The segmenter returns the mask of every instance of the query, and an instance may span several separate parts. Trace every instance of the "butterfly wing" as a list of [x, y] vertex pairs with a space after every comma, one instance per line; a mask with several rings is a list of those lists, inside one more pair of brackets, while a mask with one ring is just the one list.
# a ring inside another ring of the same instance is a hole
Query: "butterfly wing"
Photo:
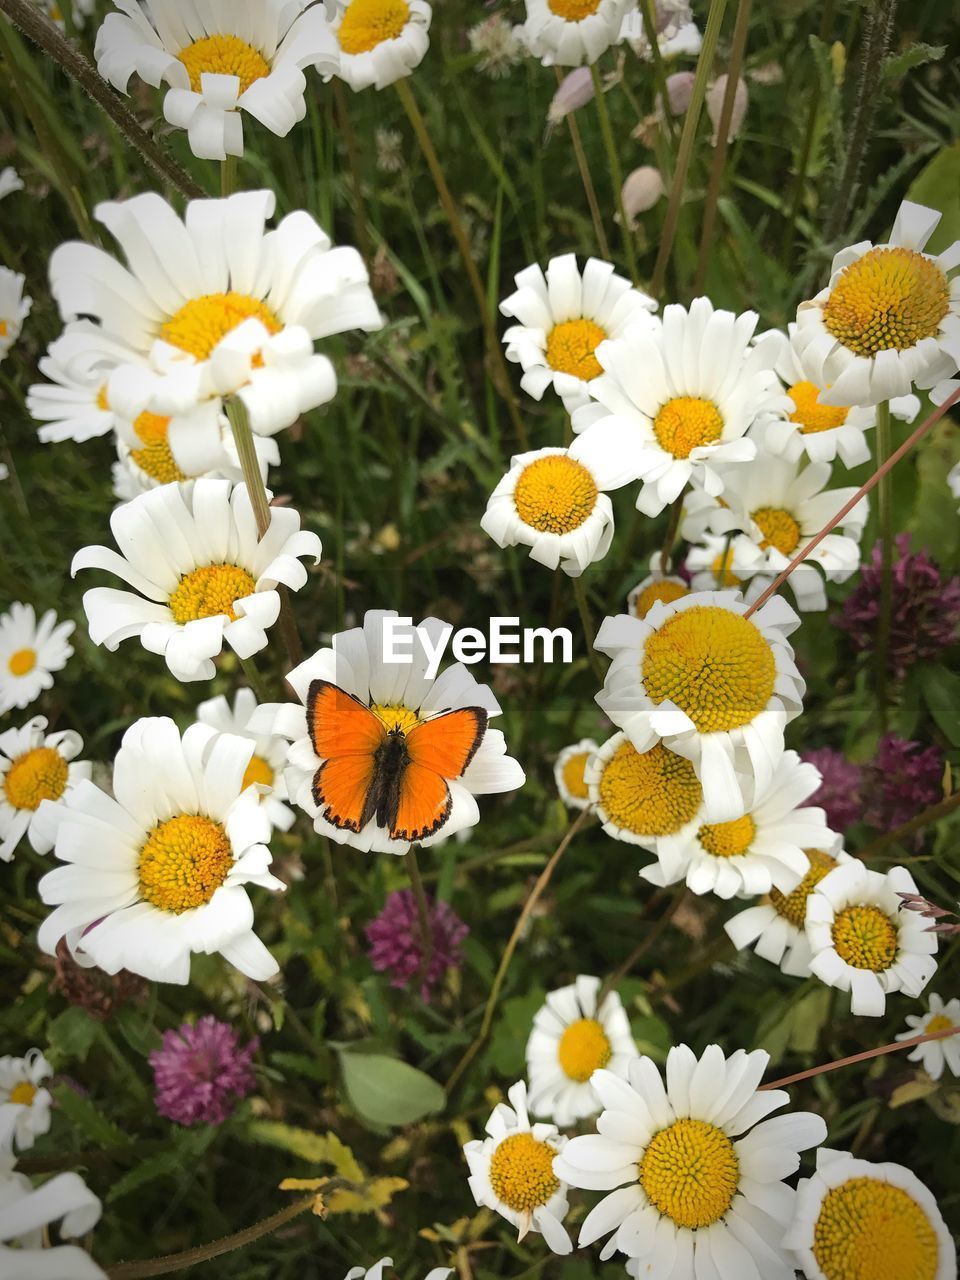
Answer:
[[386, 731], [381, 721], [357, 698], [327, 681], [318, 680], [311, 683], [307, 700], [308, 725], [314, 752], [324, 758], [313, 779], [312, 792], [314, 801], [327, 821], [338, 828], [355, 832], [361, 831], [377, 809], [378, 783], [377, 755], [386, 737]]
[[374, 755], [351, 754], [331, 758], [323, 762], [315, 774], [312, 786], [313, 799], [327, 821], [339, 829], [360, 832], [373, 815], [377, 805], [375, 782], [377, 777], [376, 762]]
[[414, 727], [406, 736], [407, 762], [398, 783], [394, 812], [389, 815], [391, 837], [400, 840], [421, 840], [436, 833], [448, 818], [452, 807], [452, 800], [446, 779], [460, 777], [478, 749], [487, 725], [487, 714], [482, 708], [464, 708], [438, 715]]

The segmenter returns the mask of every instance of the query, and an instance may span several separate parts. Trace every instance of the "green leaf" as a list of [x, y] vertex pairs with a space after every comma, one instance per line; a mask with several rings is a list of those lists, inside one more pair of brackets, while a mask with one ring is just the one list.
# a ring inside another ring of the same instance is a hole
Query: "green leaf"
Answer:
[[198, 1160], [215, 1137], [217, 1130], [210, 1125], [202, 1128], [178, 1134], [171, 1149], [161, 1152], [138, 1163], [110, 1186], [105, 1199], [111, 1203], [165, 1176], [182, 1179], [184, 1167]]
[[100, 1147], [122, 1146], [128, 1144], [128, 1138], [118, 1127], [100, 1113], [90, 1099], [81, 1095], [68, 1085], [60, 1085], [52, 1091], [58, 1107], [62, 1111], [73, 1127], [79, 1130]]
[[953, 746], [960, 746], [960, 675], [940, 665], [928, 665], [919, 669], [918, 680], [927, 707], [935, 722]]
[[350, 1103], [362, 1118], [378, 1126], [398, 1126], [412, 1123], [427, 1115], [441, 1111], [447, 1102], [443, 1088], [425, 1074], [398, 1059], [384, 1055], [340, 1052], [340, 1060], [344, 1085]]
[[52, 1053], [59, 1057], [83, 1061], [97, 1035], [98, 1023], [81, 1008], [71, 1006], [50, 1022], [47, 1029], [48, 1044]]
[[512, 1080], [524, 1074], [525, 1066], [525, 1048], [534, 1016], [545, 1000], [545, 990], [537, 986], [526, 995], [511, 998], [503, 1002], [498, 1013], [487, 1054], [487, 1060], [494, 1071]]
[[950, 246], [960, 235], [960, 141], [938, 153], [921, 172], [910, 186], [907, 195], [908, 199], [940, 211], [943, 217], [925, 247], [925, 253], [938, 254]]
[[936, 46], [921, 42], [917, 42], [900, 52], [887, 57], [882, 66], [882, 76], [888, 80], [898, 80], [914, 67], [941, 60], [946, 52], [946, 46]]

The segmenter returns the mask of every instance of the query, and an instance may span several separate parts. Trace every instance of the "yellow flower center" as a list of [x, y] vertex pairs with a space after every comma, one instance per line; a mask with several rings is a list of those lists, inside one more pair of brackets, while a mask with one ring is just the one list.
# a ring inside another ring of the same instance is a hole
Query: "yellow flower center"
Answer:
[[162, 910], [179, 914], [207, 903], [225, 880], [233, 863], [231, 847], [224, 828], [219, 822], [204, 816], [183, 814], [159, 823], [153, 830], [141, 850], [138, 870], [141, 893], [147, 901]]
[[7, 320], [0, 320], [0, 338], [4, 338], [8, 336], [9, 330], [9, 326]]
[[592, 380], [602, 373], [602, 368], [595, 354], [596, 349], [607, 337], [606, 331], [592, 320], [583, 317], [559, 323], [553, 327], [547, 339], [546, 356], [547, 362], [553, 369], [586, 381]]
[[715, 443], [720, 437], [724, 426], [723, 419], [714, 403], [703, 398], [682, 396], [667, 401], [658, 412], [653, 425], [655, 437], [664, 450], [679, 459], [687, 459], [694, 448]]
[[134, 431], [144, 443], [143, 447], [131, 450], [131, 459], [139, 469], [162, 484], [182, 481], [188, 478], [175, 462], [168, 441], [170, 418], [143, 411], [133, 423]]
[[888, 969], [894, 961], [898, 951], [899, 939], [898, 928], [888, 915], [874, 905], [849, 906], [836, 915], [832, 929], [832, 935], [835, 948], [840, 958], [853, 967], [878, 972]]
[[955, 1025], [950, 1018], [943, 1014], [937, 1014], [928, 1022], [922, 1034], [934, 1033], [947, 1030]]
[[906, 350], [923, 339], [935, 336], [949, 309], [950, 288], [946, 275], [940, 266], [917, 251], [900, 247], [873, 248], [842, 272], [825, 305], [823, 315], [825, 327], [841, 344], [860, 356], [869, 358], [884, 350]]
[[535, 1140], [530, 1132], [509, 1135], [498, 1144], [491, 1158], [489, 1173], [491, 1186], [496, 1196], [511, 1209], [518, 1213], [528, 1212], [547, 1203], [561, 1186], [551, 1166], [556, 1153], [546, 1142]]
[[804, 851], [809, 861], [809, 869], [800, 883], [789, 895], [772, 888], [769, 896], [771, 904], [779, 915], [786, 919], [798, 929], [804, 929], [805, 922], [807, 899], [816, 886], [837, 864], [834, 858], [822, 851], [810, 849]]
[[514, 493], [514, 503], [520, 519], [530, 527], [540, 532], [566, 534], [580, 527], [592, 513], [596, 505], [598, 490], [591, 472], [579, 462], [562, 453], [537, 459], [526, 466], [518, 478]]
[[578, 22], [596, 13], [600, 5], [601, 0], [548, 0], [548, 7], [552, 13], [563, 18], [568, 21]]
[[241, 791], [253, 784], [261, 784], [272, 787], [274, 783], [274, 770], [264, 758], [254, 753], [245, 771], [242, 781]]
[[221, 339], [248, 319], [258, 319], [271, 334], [278, 333], [282, 326], [273, 312], [260, 300], [234, 291], [206, 295], [190, 300], [162, 325], [160, 335], [164, 341], [191, 355], [198, 361], [207, 360]]
[[565, 762], [562, 768], [561, 773], [564, 785], [569, 794], [578, 799], [587, 799], [589, 794], [584, 775], [586, 765], [590, 752], [584, 751], [570, 756]]
[[177, 624], [184, 625], [189, 621], [226, 614], [232, 622], [238, 617], [232, 605], [238, 600], [254, 594], [256, 587], [255, 580], [246, 570], [236, 565], [222, 564], [201, 567], [185, 575], [169, 599], [169, 607]]
[[871, 1177], [857, 1177], [829, 1190], [822, 1201], [814, 1230], [813, 1255], [826, 1280], [934, 1280], [939, 1273], [939, 1244], [936, 1232], [925, 1211], [905, 1189]]
[[15, 809], [35, 811], [44, 799], [54, 801], [59, 800], [66, 788], [69, 765], [56, 749], [48, 747], [38, 747], [24, 753], [13, 760], [3, 779], [4, 792], [9, 803]]
[[240, 81], [240, 93], [245, 92], [256, 80], [270, 75], [270, 66], [259, 51], [235, 35], [217, 34], [199, 39], [182, 49], [177, 56], [187, 70], [192, 90], [197, 93], [202, 92], [201, 77], [203, 73], [237, 76]]
[[558, 1049], [558, 1057], [561, 1068], [569, 1078], [581, 1083], [588, 1082], [595, 1070], [603, 1068], [609, 1061], [612, 1053], [608, 1038], [599, 1022], [591, 1018], [582, 1018], [567, 1026], [561, 1038]]
[[711, 571], [718, 586], [728, 588], [741, 586], [741, 579], [732, 572], [732, 564], [734, 557], [733, 547], [728, 547], [725, 551], [717, 555], [711, 565]]
[[790, 387], [787, 394], [794, 404], [795, 410], [790, 416], [790, 421], [799, 424], [802, 434], [811, 434], [834, 429], [844, 424], [850, 412], [848, 407], [824, 405], [819, 402], [820, 390], [813, 382], [801, 381]]
[[639, 1181], [652, 1204], [679, 1227], [687, 1229], [703, 1228], [717, 1222], [729, 1209], [737, 1190], [739, 1177], [739, 1163], [732, 1143], [722, 1130], [703, 1120], [681, 1119], [654, 1136], [647, 1147], [639, 1166]]
[[749, 814], [737, 819], [723, 823], [703, 825], [698, 831], [697, 837], [702, 847], [711, 855], [725, 858], [738, 856], [748, 852], [756, 834], [756, 825]]
[[406, 0], [351, 0], [343, 16], [339, 30], [339, 41], [344, 53], [355, 55], [369, 51], [385, 41], [398, 38], [402, 33], [409, 19], [409, 6]]
[[774, 691], [776, 665], [771, 647], [754, 623], [738, 614], [718, 606], [695, 606], [672, 616], [646, 640], [642, 664], [642, 680], [648, 696], [656, 705], [668, 699], [686, 713], [700, 733], [728, 731], [751, 722], [767, 705]]
[[30, 1081], [21, 1081], [16, 1084], [10, 1092], [9, 1097], [9, 1102], [13, 1104], [27, 1107], [31, 1106], [38, 1091], [36, 1087]]
[[8, 668], [11, 674], [18, 677], [24, 676], [35, 668], [37, 661], [37, 652], [29, 647], [13, 652], [8, 661]]
[[100, 388], [97, 394], [96, 401], [96, 407], [102, 411], [109, 411], [108, 390], [107, 384], [105, 382]]
[[659, 742], [644, 753], [639, 753], [629, 741], [623, 741], [605, 765], [599, 783], [600, 802], [611, 823], [636, 835], [649, 836], [671, 834], [693, 819], [702, 802], [702, 789], [690, 761], [670, 751]]
[[801, 534], [801, 527], [795, 518], [785, 509], [770, 507], [756, 509], [750, 517], [763, 533], [764, 539], [759, 546], [764, 550], [772, 546], [785, 556], [791, 555], [799, 545]]
[[636, 596], [634, 603], [634, 611], [637, 617], [644, 618], [653, 606], [659, 602], [668, 604], [689, 594], [689, 588], [682, 583], [668, 579], [654, 580]]
[[381, 721], [388, 731], [398, 730], [405, 734], [418, 725], [420, 721], [416, 713], [403, 705], [371, 704], [370, 709]]

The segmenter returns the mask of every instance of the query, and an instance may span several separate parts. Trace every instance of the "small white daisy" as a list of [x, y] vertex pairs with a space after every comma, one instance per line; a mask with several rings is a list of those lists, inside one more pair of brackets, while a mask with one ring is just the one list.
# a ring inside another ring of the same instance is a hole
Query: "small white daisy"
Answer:
[[160, 486], [117, 508], [111, 516], [111, 530], [124, 555], [96, 545], [83, 548], [75, 555], [71, 572], [93, 568], [117, 575], [135, 589], [129, 592], [100, 586], [84, 593], [83, 601], [92, 641], [114, 651], [123, 640], [139, 636], [145, 650], [163, 655], [172, 674], [183, 682], [213, 677], [214, 660], [227, 642], [240, 657], [247, 658], [267, 646], [266, 630], [276, 622], [280, 608], [279, 583], [298, 592], [308, 579], [300, 558], [320, 559], [321, 545], [317, 535], [301, 529], [299, 513], [288, 507], [270, 507], [270, 525], [260, 541], [246, 486], [204, 478], [193, 482]]
[[632, 1260], [627, 1269], [631, 1277], [676, 1276], [691, 1280], [736, 1280], [759, 1275], [765, 1280], [794, 1280], [794, 1267], [779, 1243], [793, 1212], [794, 1191], [783, 1181], [798, 1170], [801, 1152], [823, 1142], [827, 1127], [819, 1116], [805, 1111], [765, 1119], [791, 1100], [783, 1090], [757, 1091], [770, 1055], [739, 1050], [727, 1059], [718, 1045], [710, 1045], [699, 1058], [685, 1044], [670, 1049], [666, 1066], [666, 1088], [656, 1065], [646, 1056], [631, 1060], [626, 1080], [602, 1069], [592, 1079], [605, 1108], [597, 1120], [598, 1134], [572, 1138], [554, 1162], [554, 1173], [574, 1187], [609, 1192], [584, 1219], [579, 1238], [581, 1246], [610, 1235], [601, 1258], [619, 1251]]
[[14, 601], [8, 612], [0, 615], [0, 715], [14, 708], [23, 709], [54, 684], [52, 673], [63, 669], [74, 651], [68, 640], [76, 627], [73, 621], [58, 623], [56, 614], [52, 609], [45, 612], [38, 622], [32, 605]]
[[47, 721], [44, 717], [35, 717], [19, 728], [12, 728], [0, 734], [0, 861], [10, 861], [19, 842], [26, 835], [32, 848], [40, 854], [48, 853], [53, 844], [46, 824], [34, 821], [42, 800], [58, 802], [82, 779], [90, 779], [92, 764], [74, 760], [84, 747], [80, 735], [69, 729], [46, 735]]
[[629, 591], [626, 602], [628, 613], [642, 619], [657, 602], [667, 604], [690, 593], [690, 584], [682, 577], [663, 572], [661, 565], [661, 554], [658, 550], [651, 557], [649, 574]]
[[535, 1014], [526, 1049], [529, 1107], [532, 1114], [546, 1117], [562, 1128], [599, 1112], [602, 1104], [590, 1081], [595, 1071], [604, 1068], [618, 1075], [625, 1075], [627, 1063], [638, 1054], [628, 1019], [618, 994], [611, 990], [599, 1005], [600, 978], [579, 975], [573, 984], [548, 993], [545, 1004]]
[[910, 1170], [898, 1164], [866, 1162], [845, 1152], [822, 1148], [818, 1151], [816, 1173], [798, 1184], [792, 1220], [783, 1242], [808, 1280], [857, 1280], [883, 1276], [898, 1280], [955, 1280], [957, 1274], [956, 1245], [931, 1192]]
[[[698, 592], [733, 588], [742, 589], [763, 566], [766, 560], [766, 552], [744, 533], [729, 533], [723, 536], [701, 531], [695, 545], [688, 546], [683, 564], [691, 576], [690, 590]], [[685, 501], [684, 510], [691, 518], [700, 502], [705, 508], [712, 510], [713, 500], [702, 496], [702, 491], [693, 490]]]
[[7, 1055], [0, 1058], [0, 1152], [10, 1152], [15, 1147], [21, 1151], [32, 1148], [37, 1137], [45, 1134], [50, 1130], [51, 1119], [50, 1110], [52, 1097], [42, 1083], [53, 1075], [53, 1069], [39, 1049], [33, 1048], [22, 1059]]
[[566, 747], [559, 753], [554, 765], [554, 776], [558, 791], [563, 802], [568, 808], [580, 810], [588, 808], [590, 804], [588, 789], [585, 780], [585, 768], [590, 757], [597, 749], [597, 744], [591, 739], [583, 739], [576, 743]]
[[820, 398], [823, 404], [872, 405], [910, 393], [914, 385], [925, 389], [954, 373], [960, 360], [960, 275], [954, 274], [960, 263], [960, 239], [936, 257], [921, 252], [941, 219], [941, 213], [905, 200], [900, 206], [888, 244], [876, 246], [867, 240], [842, 250], [833, 259], [829, 284], [812, 300], [799, 304], [795, 348], [807, 377], [822, 390]]
[[[917, 1036], [946, 1030], [952, 1027], [960, 1027], [960, 999], [954, 998], [945, 1003], [937, 993], [931, 993], [928, 1003], [928, 1012], [924, 1015], [907, 1015], [908, 1029], [894, 1037], [899, 1041], [912, 1039]], [[952, 1036], [916, 1046], [907, 1056], [908, 1060], [919, 1062], [932, 1080], [941, 1079], [945, 1066], [953, 1076], [960, 1077], [960, 1039]]]
[[217, 730], [250, 739], [254, 744], [254, 750], [242, 781], [243, 788], [256, 784], [261, 804], [273, 828], [287, 831], [296, 819], [293, 811], [282, 802], [288, 797], [283, 772], [287, 759], [287, 741], [280, 736], [257, 733], [249, 729], [249, 723], [259, 705], [253, 690], [242, 688], [236, 692], [232, 707], [225, 696], [215, 697], [199, 704], [196, 711], [197, 720]]
[[[343, 1280], [385, 1280], [384, 1273], [385, 1269], [393, 1267], [393, 1259], [385, 1256], [369, 1268], [365, 1268], [361, 1265], [351, 1268], [346, 1274]], [[438, 1267], [430, 1270], [423, 1280], [444, 1280], [453, 1273], [453, 1268]]]
[[[27, 394], [27, 408], [33, 418], [44, 424], [38, 428], [38, 438], [43, 443], [55, 443], [70, 439], [80, 443], [120, 429], [120, 418], [110, 406], [107, 395], [109, 375], [119, 365], [137, 362], [125, 341], [111, 337], [91, 322], [80, 320], [67, 325], [38, 363], [39, 370], [48, 381], [31, 385]], [[150, 376], [146, 360], [140, 360], [143, 376]]]
[[592, 64], [609, 48], [619, 42], [621, 29], [630, 0], [525, 0], [525, 22], [517, 28], [517, 35], [530, 54], [540, 60], [544, 66], [577, 66], [584, 62]]
[[152, 980], [185, 984], [189, 979], [192, 953], [220, 954], [254, 982], [273, 977], [278, 965], [253, 930], [253, 911], [246, 885], [281, 891], [285, 886], [269, 872], [271, 825], [255, 789], [242, 786], [255, 743], [196, 723], [181, 735], [173, 721], [165, 717], [140, 719], [127, 730], [113, 766], [112, 797], [89, 782], [81, 782], [65, 797], [56, 832], [56, 855], [65, 865], [46, 874], [38, 884], [41, 901], [55, 908], [39, 928], [38, 943], [51, 956], [62, 938], [79, 964], [96, 965], [111, 975], [124, 969]]
[[6, 166], [0, 172], [0, 200], [24, 188], [24, 184], [16, 170], [11, 166]]
[[11, 1280], [107, 1280], [106, 1274], [81, 1247], [74, 1245], [49, 1245], [50, 1228], [57, 1224], [56, 1233], [65, 1240], [87, 1236], [101, 1215], [101, 1203], [76, 1173], [60, 1173], [34, 1189], [27, 1177], [15, 1171], [9, 1160], [5, 1165], [0, 1156], [0, 1274]]
[[615, 839], [653, 851], [657, 838], [686, 829], [702, 808], [703, 792], [692, 761], [672, 751], [661, 742], [655, 742], [642, 752], [637, 750], [625, 732], [618, 732], [607, 740], [588, 760], [584, 775], [589, 797], [606, 833]]
[[615, 273], [612, 264], [593, 257], [587, 260], [581, 273], [575, 255], [570, 253], [549, 260], [545, 274], [536, 263], [515, 274], [516, 291], [501, 302], [500, 312], [519, 321], [503, 333], [507, 359], [522, 366], [521, 387], [537, 401], [551, 385], [569, 412], [589, 402], [589, 384], [603, 372], [595, 353], [601, 342], [625, 336], [632, 325], [641, 324], [656, 307], [656, 301], [632, 286], [629, 280]]
[[571, 1253], [572, 1245], [563, 1223], [568, 1207], [565, 1183], [553, 1170], [555, 1156], [564, 1150], [566, 1140], [552, 1123], [531, 1123], [528, 1113], [525, 1083], [519, 1081], [508, 1090], [509, 1105], [501, 1103], [495, 1107], [486, 1124], [487, 1138], [466, 1143], [463, 1149], [470, 1171], [468, 1182], [476, 1203], [497, 1212], [518, 1229], [518, 1239], [522, 1240], [530, 1232], [542, 1234], [547, 1245], [555, 1254]]
[[326, 29], [325, 40], [316, 59], [317, 68], [327, 81], [333, 74], [346, 82], [355, 92], [372, 86], [380, 90], [409, 75], [421, 63], [429, 48], [429, 31], [433, 9], [425, 0], [336, 0], [333, 16]]
[[0, 363], [3, 360], [19, 336], [24, 321], [31, 311], [32, 299], [22, 293], [26, 276], [14, 272], [8, 268], [0, 266]]

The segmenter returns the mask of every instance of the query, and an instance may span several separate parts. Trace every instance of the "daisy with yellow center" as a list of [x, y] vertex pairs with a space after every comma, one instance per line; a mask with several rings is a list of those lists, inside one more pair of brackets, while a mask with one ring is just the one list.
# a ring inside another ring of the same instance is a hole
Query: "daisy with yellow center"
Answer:
[[33, 1147], [36, 1137], [48, 1133], [50, 1126], [51, 1095], [42, 1083], [54, 1074], [52, 1068], [39, 1049], [30, 1050], [23, 1059], [10, 1056], [0, 1057], [0, 1152], [9, 1152], [15, 1147], [22, 1151]]
[[466, 1143], [463, 1149], [470, 1171], [468, 1184], [476, 1202], [498, 1213], [517, 1228], [520, 1241], [530, 1232], [542, 1234], [549, 1249], [558, 1254], [571, 1253], [572, 1245], [563, 1223], [567, 1210], [566, 1186], [554, 1172], [552, 1163], [567, 1141], [552, 1123], [531, 1123], [528, 1112], [526, 1085], [519, 1081], [508, 1090], [510, 1105], [498, 1103], [486, 1124], [487, 1138]]
[[658, 838], [679, 832], [691, 822], [702, 806], [702, 789], [691, 761], [671, 751], [661, 742], [656, 742], [641, 754], [623, 732], [612, 735], [589, 759], [585, 773], [589, 796], [606, 833], [616, 839], [652, 850]]
[[297, 592], [307, 583], [307, 572], [300, 559], [320, 560], [321, 544], [317, 535], [301, 530], [299, 514], [289, 507], [271, 507], [269, 528], [259, 541], [247, 488], [224, 480], [202, 479], [186, 484], [169, 484], [149, 491], [113, 511], [111, 527], [123, 556], [105, 547], [86, 546], [74, 556], [72, 571], [100, 569], [122, 578], [134, 591], [98, 587], [86, 592], [83, 601], [92, 641], [114, 651], [121, 641], [138, 635], [145, 649], [163, 655], [172, 674], [182, 681], [209, 679], [215, 672], [213, 660], [227, 642], [241, 658], [249, 657], [267, 645], [267, 629], [275, 623], [280, 610], [279, 584]]
[[629, 591], [627, 598], [627, 612], [641, 619], [645, 618], [655, 603], [668, 604], [689, 594], [691, 588], [689, 582], [682, 577], [663, 572], [661, 568], [661, 553], [656, 551], [650, 561], [650, 573]]
[[657, 307], [654, 300], [632, 286], [629, 280], [615, 273], [612, 264], [590, 257], [580, 272], [574, 253], [551, 258], [545, 272], [535, 264], [515, 274], [516, 291], [500, 303], [501, 313], [517, 321], [503, 333], [507, 359], [522, 366], [521, 388], [538, 401], [551, 385], [569, 412], [588, 403], [590, 383], [603, 372], [596, 353], [602, 342], [623, 336], [631, 325], [642, 324]]
[[[945, 1003], [937, 993], [931, 993], [928, 1002], [928, 1012], [924, 1015], [906, 1015], [907, 1029], [896, 1036], [896, 1040], [908, 1040], [920, 1035], [947, 1030], [951, 1027], [960, 1027], [960, 999], [954, 998]], [[934, 1080], [940, 1080], [946, 1068], [954, 1077], [960, 1077], [960, 1033], [954, 1036], [917, 1045], [907, 1056], [909, 1060], [919, 1062], [929, 1077]]]
[[784, 726], [800, 712], [804, 686], [787, 639], [800, 620], [781, 597], [775, 597], [749, 618], [744, 618], [747, 606], [737, 592], [695, 592], [669, 604], [656, 603], [642, 620], [625, 614], [603, 620], [595, 646], [613, 660], [596, 701], [641, 754], [657, 743], [689, 760], [703, 789], [704, 821], [721, 822], [743, 816], [750, 796], [764, 792], [784, 751]]
[[670, 1049], [666, 1066], [666, 1087], [657, 1066], [646, 1056], [630, 1061], [625, 1079], [602, 1069], [591, 1080], [604, 1108], [597, 1122], [598, 1134], [572, 1138], [554, 1162], [554, 1173], [572, 1186], [609, 1193], [588, 1213], [580, 1231], [580, 1246], [609, 1236], [600, 1258], [619, 1252], [627, 1256], [630, 1276], [680, 1276], [694, 1280], [736, 1280], [759, 1273], [766, 1280], [793, 1280], [794, 1267], [779, 1243], [791, 1214], [793, 1195], [783, 1181], [798, 1169], [801, 1151], [817, 1146], [826, 1136], [826, 1124], [816, 1115], [802, 1112], [766, 1119], [790, 1100], [786, 1091], [756, 1091], [770, 1058], [765, 1052], [738, 1051], [727, 1058], [717, 1044], [709, 1046], [699, 1058], [685, 1044]]
[[940, 212], [905, 200], [901, 205], [888, 244], [876, 246], [866, 240], [841, 251], [834, 257], [829, 284], [812, 300], [799, 304], [795, 342], [798, 357], [809, 380], [824, 389], [820, 398], [825, 405], [873, 405], [910, 393], [914, 385], [926, 389], [955, 372], [960, 346], [960, 240], [935, 257], [922, 251], [941, 219]]
[[585, 771], [588, 761], [597, 748], [597, 744], [591, 739], [584, 739], [563, 749], [559, 754], [554, 766], [554, 775], [559, 794], [564, 804], [569, 808], [580, 810], [588, 808], [590, 804], [588, 787], [585, 778]]
[[46, 735], [47, 721], [44, 717], [35, 717], [20, 728], [0, 732], [0, 861], [10, 861], [19, 842], [25, 835], [35, 852], [46, 854], [53, 846], [53, 829], [49, 822], [41, 820], [38, 813], [42, 801], [60, 802], [78, 781], [91, 776], [91, 764], [74, 760], [84, 746], [79, 735], [69, 729]]
[[256, 790], [243, 784], [255, 747], [251, 740], [195, 723], [182, 735], [169, 718], [145, 718], [128, 728], [113, 766], [112, 797], [83, 780], [65, 798], [56, 833], [56, 855], [65, 865], [45, 875], [39, 885], [41, 900], [55, 908], [39, 928], [40, 948], [53, 955], [61, 938], [79, 962], [96, 965], [111, 975], [124, 969], [152, 980], [184, 984], [189, 978], [191, 953], [219, 953], [254, 982], [276, 974], [277, 964], [253, 931], [253, 913], [246, 885], [282, 891], [284, 885], [269, 873], [271, 826]]
[[598, 1003], [601, 982], [597, 977], [579, 975], [573, 984], [548, 993], [545, 1004], [536, 1012], [526, 1048], [530, 1110], [533, 1114], [547, 1118], [562, 1128], [597, 1113], [602, 1105], [590, 1082], [595, 1071], [605, 1069], [619, 1075], [625, 1074], [627, 1064], [637, 1053], [626, 1013], [616, 992], [611, 991]]
[[898, 1164], [868, 1162], [843, 1152], [822, 1148], [818, 1151], [816, 1173], [798, 1183], [794, 1213], [783, 1243], [809, 1280], [918, 1280], [955, 1280], [957, 1274], [955, 1243], [931, 1192], [910, 1170]]
[[901, 893], [916, 894], [918, 889], [910, 873], [904, 867], [894, 867], [885, 874], [869, 870], [859, 861], [832, 870], [816, 884], [806, 903], [805, 929], [812, 951], [811, 972], [825, 984], [850, 992], [852, 1013], [863, 1016], [883, 1016], [886, 995], [902, 991], [910, 997], [918, 997], [936, 972], [937, 935], [928, 931], [925, 921], [915, 913], [902, 911]]
[[[762, 566], [765, 560], [765, 552], [745, 534], [732, 532], [722, 536], [702, 531], [696, 544], [687, 547], [684, 564], [691, 576], [690, 590], [703, 591], [742, 588]], [[694, 490], [687, 498], [684, 509], [693, 514], [701, 500], [712, 505], [713, 500], [701, 499], [701, 491]]]
[[242, 782], [243, 788], [255, 787], [260, 804], [273, 828], [285, 831], [291, 827], [295, 818], [293, 811], [283, 801], [287, 799], [287, 791], [283, 773], [287, 760], [287, 743], [281, 735], [258, 733], [250, 728], [250, 723], [260, 707], [251, 689], [241, 688], [235, 694], [232, 705], [221, 695], [198, 704], [196, 715], [197, 721], [218, 731], [249, 739], [255, 747]]
[[31, 310], [33, 300], [22, 293], [26, 276], [14, 272], [8, 268], [0, 266], [0, 361], [1, 363], [19, 336], [24, 322]]
[[14, 601], [7, 612], [0, 614], [0, 715], [14, 708], [23, 709], [31, 703], [45, 690], [54, 686], [54, 673], [63, 669], [74, 651], [68, 640], [75, 628], [73, 621], [57, 622], [57, 615], [52, 609], [45, 612], [38, 620], [33, 605]]
[[334, 11], [325, 33], [315, 64], [326, 81], [335, 76], [343, 80], [356, 92], [371, 86], [382, 89], [409, 75], [421, 63], [429, 48], [429, 31], [433, 9], [425, 0], [334, 0]]
[[592, 64], [609, 48], [619, 42], [621, 27], [629, 5], [628, 0], [525, 0], [525, 21], [516, 30], [517, 37], [532, 56], [538, 58], [544, 66], [578, 66], [584, 63]]

